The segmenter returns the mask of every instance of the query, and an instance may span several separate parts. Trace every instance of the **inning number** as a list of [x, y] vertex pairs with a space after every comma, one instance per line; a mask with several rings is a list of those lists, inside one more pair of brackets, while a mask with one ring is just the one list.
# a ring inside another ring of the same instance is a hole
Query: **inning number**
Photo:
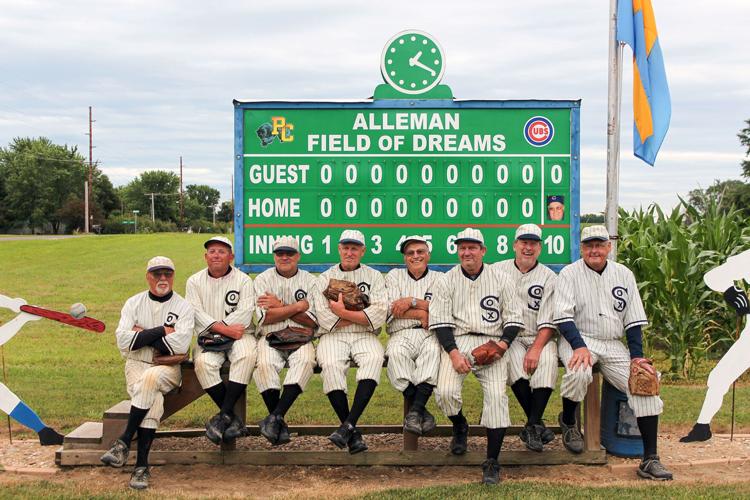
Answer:
[[562, 179], [562, 167], [558, 164], [556, 164], [552, 166], [551, 171], [551, 177], [552, 183], [556, 184], [560, 184], [560, 183]]
[[373, 235], [371, 238], [373, 245], [370, 250], [373, 254], [380, 254], [382, 250], [382, 240], [381, 236], [377, 235]]
[[564, 251], [565, 245], [564, 239], [562, 235], [550, 235], [545, 238], [544, 243], [547, 247], [547, 254], [561, 255]]
[[504, 235], [499, 235], [497, 238], [497, 250], [498, 254], [503, 255], [507, 253], [508, 251], [508, 237]]

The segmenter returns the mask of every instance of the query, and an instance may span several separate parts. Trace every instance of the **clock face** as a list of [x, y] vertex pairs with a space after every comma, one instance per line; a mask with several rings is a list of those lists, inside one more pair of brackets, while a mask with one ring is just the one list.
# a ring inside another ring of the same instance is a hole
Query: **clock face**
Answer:
[[438, 43], [427, 33], [416, 30], [408, 30], [400, 33], [391, 38], [384, 48], [381, 58], [381, 72], [386, 82], [401, 92], [408, 94], [420, 94], [428, 91], [437, 85], [443, 76], [445, 65], [444, 53]]

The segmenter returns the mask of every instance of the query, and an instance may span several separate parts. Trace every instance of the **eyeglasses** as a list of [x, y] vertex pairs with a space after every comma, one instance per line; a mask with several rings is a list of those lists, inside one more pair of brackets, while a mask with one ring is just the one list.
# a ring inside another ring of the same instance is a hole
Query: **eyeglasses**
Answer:
[[428, 252], [424, 249], [415, 249], [417, 250], [406, 251], [405, 254], [407, 256], [423, 255], [427, 253]]
[[157, 270], [149, 272], [151, 275], [156, 278], [164, 277], [165, 278], [169, 278], [173, 277], [174, 273], [174, 271], [168, 270]]

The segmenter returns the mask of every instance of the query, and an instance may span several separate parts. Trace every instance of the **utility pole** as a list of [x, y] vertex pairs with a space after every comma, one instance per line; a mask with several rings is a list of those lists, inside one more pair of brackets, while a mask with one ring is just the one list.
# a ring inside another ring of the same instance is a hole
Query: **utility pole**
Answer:
[[85, 233], [90, 233], [91, 209], [91, 201], [92, 197], [91, 194], [93, 190], [93, 163], [92, 159], [93, 151], [92, 108], [93, 107], [89, 106], [89, 160], [88, 183], [88, 192], [86, 193], [85, 206]]
[[145, 196], [150, 196], [151, 200], [151, 212], [152, 222], [155, 222], [155, 204], [154, 202], [155, 196], [166, 196], [179, 195], [179, 193], [155, 193], [151, 192], [153, 193], [144, 193]]
[[179, 198], [180, 220], [180, 228], [184, 227], [183, 226], [184, 211], [183, 196], [183, 167], [182, 156], [180, 156], [180, 187]]

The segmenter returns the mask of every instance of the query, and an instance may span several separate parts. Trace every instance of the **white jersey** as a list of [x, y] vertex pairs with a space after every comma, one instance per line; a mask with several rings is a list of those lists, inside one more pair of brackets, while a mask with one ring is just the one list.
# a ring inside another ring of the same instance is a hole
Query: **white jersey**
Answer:
[[[340, 332], [354, 333], [369, 332], [377, 335], [381, 326], [385, 323], [388, 306], [384, 280], [380, 272], [366, 265], [361, 265], [353, 271], [343, 271], [338, 263], [322, 273], [318, 278], [315, 295], [315, 311], [322, 334], [333, 331]], [[341, 328], [335, 328], [340, 320], [330, 309], [328, 300], [322, 293], [327, 287], [330, 278], [352, 281], [357, 284], [361, 291], [369, 296], [370, 306], [363, 311], [369, 321], [369, 325], [365, 326], [354, 323]]]
[[[304, 270], [299, 269], [295, 275], [289, 278], [280, 275], [274, 266], [257, 275], [254, 281], [255, 300], [267, 292], [275, 295], [286, 305], [292, 304], [304, 299], [308, 301], [309, 307], [306, 313], [312, 320], [317, 322], [314, 303], [315, 297], [314, 289], [316, 281], [316, 277]], [[282, 330], [288, 326], [304, 327], [290, 318], [271, 324], [265, 324], [267, 309], [256, 306], [259, 334], [264, 336], [269, 333]]]
[[514, 326], [523, 327], [523, 320], [513, 281], [508, 274], [494, 269], [486, 264], [474, 281], [468, 277], [460, 265], [456, 265], [438, 280], [434, 288], [434, 294], [429, 313], [429, 328], [453, 327], [455, 337], [469, 334], [481, 334], [501, 338], [504, 326]]
[[433, 297], [433, 291], [436, 281], [444, 274], [437, 271], [427, 269], [420, 279], [415, 279], [406, 268], [390, 270], [385, 278], [385, 284], [387, 292], [388, 302], [387, 331], [390, 334], [406, 329], [415, 328], [421, 328], [421, 323], [418, 319], [396, 318], [392, 316], [391, 308], [391, 304], [400, 298], [409, 297], [431, 301]]
[[603, 340], [616, 339], [622, 337], [625, 330], [634, 326], [648, 324], [644, 309], [633, 273], [625, 266], [610, 260], [601, 274], [591, 269], [581, 259], [563, 268], [559, 275], [555, 287], [555, 309], [553, 321], [557, 324], [573, 320], [581, 334], [587, 337]]
[[525, 273], [521, 272], [515, 264], [515, 258], [492, 264], [493, 269], [506, 273], [514, 280], [523, 318], [524, 328], [519, 332], [519, 336], [530, 336], [535, 337], [541, 328], [556, 328], [553, 322], [554, 304], [554, 287], [557, 276], [554, 272], [546, 266], [538, 262], [532, 269]]
[[188, 352], [193, 334], [194, 318], [194, 312], [191, 306], [185, 299], [175, 292], [165, 301], [150, 295], [150, 291], [144, 291], [128, 299], [121, 310], [121, 317], [116, 332], [117, 345], [123, 356], [128, 359], [150, 363], [159, 352], [151, 346], [147, 346], [134, 350], [132, 348], [140, 333], [133, 330], [136, 325], [146, 330], [161, 326], [171, 326], [176, 330], [162, 338], [164, 344], [171, 354], [184, 354]]
[[193, 306], [195, 310], [195, 333], [199, 335], [209, 329], [212, 324], [218, 321], [222, 321], [226, 324], [242, 324], [246, 326], [245, 333], [252, 333], [254, 328], [252, 320], [255, 307], [255, 297], [251, 278], [236, 268], [230, 266], [230, 272], [223, 276], [218, 278], [211, 277], [207, 268], [196, 273], [188, 278], [186, 286], [186, 298]]

